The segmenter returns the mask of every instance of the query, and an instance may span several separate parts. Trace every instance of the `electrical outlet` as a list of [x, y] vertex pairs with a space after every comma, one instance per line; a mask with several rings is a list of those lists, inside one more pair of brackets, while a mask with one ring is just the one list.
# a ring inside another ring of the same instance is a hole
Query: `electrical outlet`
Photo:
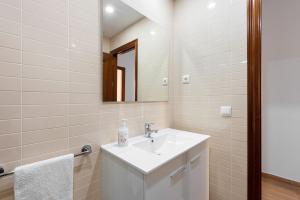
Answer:
[[191, 80], [190, 75], [186, 74], [188, 75], [183, 75], [182, 78], [182, 83], [185, 84], [190, 84], [191, 81], [190, 78]]
[[162, 81], [162, 86], [168, 86], [168, 78], [163, 78]]

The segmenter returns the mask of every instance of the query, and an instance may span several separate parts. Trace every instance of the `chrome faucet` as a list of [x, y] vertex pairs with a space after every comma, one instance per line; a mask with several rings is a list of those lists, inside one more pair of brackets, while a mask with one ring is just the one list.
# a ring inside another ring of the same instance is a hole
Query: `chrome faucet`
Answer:
[[153, 130], [152, 131], [151, 126], [155, 124], [153, 123], [145, 123], [144, 128], [145, 126], [145, 130], [144, 135], [146, 138], [152, 138], [152, 133], [156, 133], [159, 131], [157, 130]]

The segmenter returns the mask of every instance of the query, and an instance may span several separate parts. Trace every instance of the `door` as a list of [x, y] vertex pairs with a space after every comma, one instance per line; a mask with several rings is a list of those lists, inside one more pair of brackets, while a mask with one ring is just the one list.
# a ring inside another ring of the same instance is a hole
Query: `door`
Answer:
[[117, 61], [116, 57], [111, 54], [105, 53], [103, 53], [103, 100], [106, 101], [115, 101], [117, 100], [116, 81], [116, 71], [117, 66], [116, 65]]

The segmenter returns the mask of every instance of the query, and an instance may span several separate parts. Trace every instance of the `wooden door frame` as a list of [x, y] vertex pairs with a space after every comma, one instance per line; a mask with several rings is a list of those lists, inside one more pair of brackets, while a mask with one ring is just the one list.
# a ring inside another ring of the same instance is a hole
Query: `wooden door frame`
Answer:
[[111, 54], [116, 57], [117, 57], [117, 55], [121, 53], [125, 53], [132, 50], [135, 50], [135, 101], [139, 100], [138, 99], [138, 39], [136, 39], [123, 45], [111, 51]]
[[262, 0], [248, 0], [248, 68], [248, 91], [248, 136], [248, 200], [261, 200], [261, 156], [261, 40], [262, 8]]

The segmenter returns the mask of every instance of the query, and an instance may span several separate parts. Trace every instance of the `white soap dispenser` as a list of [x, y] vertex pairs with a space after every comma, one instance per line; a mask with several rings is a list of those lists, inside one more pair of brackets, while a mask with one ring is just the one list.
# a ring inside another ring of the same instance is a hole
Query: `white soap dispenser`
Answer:
[[128, 139], [129, 133], [127, 125], [127, 119], [122, 119], [121, 122], [121, 126], [119, 127], [118, 134], [118, 145], [121, 146], [127, 146], [128, 144]]

